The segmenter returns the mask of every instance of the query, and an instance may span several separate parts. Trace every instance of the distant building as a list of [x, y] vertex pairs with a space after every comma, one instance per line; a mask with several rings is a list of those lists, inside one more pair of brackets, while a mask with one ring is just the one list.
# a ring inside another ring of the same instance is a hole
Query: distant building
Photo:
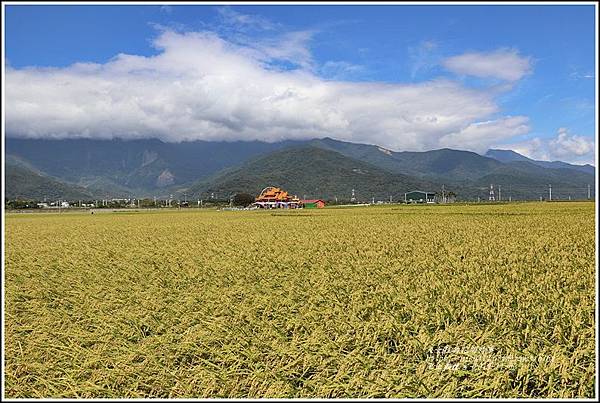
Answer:
[[416, 190], [416, 191], [407, 192], [404, 196], [404, 201], [407, 203], [435, 203], [435, 193], [433, 192], [420, 191]]
[[291, 196], [285, 191], [279, 188], [275, 187], [268, 187], [263, 189], [260, 195], [256, 197], [255, 201], [251, 206], [262, 208], [296, 208], [300, 207], [300, 201], [297, 196]]
[[70, 206], [70, 204], [68, 202], [64, 201], [61, 203], [61, 207], [64, 208], [69, 208]]
[[301, 200], [301, 205], [302, 203], [303, 207], [308, 209], [313, 208], [323, 208], [325, 207], [325, 203], [323, 200], [319, 199], [313, 199], [309, 200]]

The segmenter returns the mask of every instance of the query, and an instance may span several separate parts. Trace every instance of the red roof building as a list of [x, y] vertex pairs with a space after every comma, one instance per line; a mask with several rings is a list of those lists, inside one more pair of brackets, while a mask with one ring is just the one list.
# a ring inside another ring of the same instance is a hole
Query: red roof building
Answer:
[[309, 200], [301, 200], [302, 205], [303, 203], [304, 208], [323, 208], [325, 207], [325, 203], [323, 200], [319, 199], [313, 199]]

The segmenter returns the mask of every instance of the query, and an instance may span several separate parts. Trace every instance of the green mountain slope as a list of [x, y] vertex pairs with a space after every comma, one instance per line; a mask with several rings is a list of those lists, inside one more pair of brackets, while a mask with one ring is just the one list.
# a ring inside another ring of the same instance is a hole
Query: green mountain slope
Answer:
[[5, 197], [8, 199], [30, 199], [41, 200], [45, 198], [52, 200], [60, 199], [69, 200], [83, 199], [85, 200], [94, 198], [94, 194], [85, 188], [75, 185], [65, 183], [40, 173], [27, 168], [26, 166], [8, 162], [5, 166]]
[[396, 152], [372, 145], [347, 143], [327, 138], [325, 139], [312, 141], [310, 145], [336, 151], [348, 157], [358, 159], [395, 173], [401, 173], [413, 176], [425, 177], [456, 181], [460, 181], [477, 178], [487, 174], [502, 166], [501, 162], [491, 158], [485, 157], [473, 152], [448, 149], [443, 149], [421, 152]]
[[406, 175], [392, 173], [364, 162], [347, 157], [337, 152], [312, 146], [301, 146], [274, 152], [246, 163], [237, 168], [227, 170], [209, 179], [195, 184], [186, 190], [189, 196], [195, 198], [205, 198], [212, 193], [217, 197], [227, 197], [232, 194], [242, 192], [257, 194], [266, 186], [278, 186], [300, 197], [349, 200], [353, 188], [357, 199], [367, 201], [373, 198], [387, 200], [391, 195], [395, 201], [401, 199], [405, 192], [416, 189], [435, 190], [441, 188], [438, 183], [411, 177]]
[[[328, 197], [349, 198], [353, 187], [364, 201], [373, 197], [388, 199], [390, 194], [397, 195], [405, 183], [409, 188], [420, 187], [424, 190], [439, 191], [442, 184], [456, 191], [461, 199], [487, 199], [490, 184], [513, 190], [515, 199], [536, 199], [547, 193], [547, 185], [551, 184], [556, 188], [555, 197], [586, 198], [588, 183], [594, 191], [595, 169], [590, 166], [577, 166], [560, 162], [543, 162], [530, 160], [513, 152], [491, 152], [491, 158], [467, 151], [444, 149], [421, 152], [396, 152], [374, 145], [350, 143], [327, 138], [303, 141], [287, 141], [270, 144], [257, 141], [218, 142], [200, 141], [177, 143], [166, 143], [153, 139], [128, 141], [118, 140], [28, 140], [7, 137], [6, 142], [7, 162], [60, 182], [67, 186], [76, 185], [100, 197], [163, 197], [184, 192], [190, 187], [196, 192], [208, 192], [209, 187], [221, 197], [226, 197], [231, 192], [254, 189], [259, 191], [263, 187], [276, 182], [296, 185], [298, 194], [314, 197]], [[270, 153], [286, 150], [290, 147], [312, 147], [311, 155], [291, 155], [299, 151], [285, 154], [284, 163], [271, 159]], [[337, 153], [320, 159], [315, 149]], [[367, 164], [370, 169], [352, 168], [358, 163]], [[7, 186], [7, 194], [24, 192]], [[253, 163], [262, 157], [267, 158], [260, 164]]]
[[473, 181], [474, 185], [489, 187], [489, 184], [495, 184], [497, 192], [498, 185], [502, 185], [505, 200], [510, 196], [514, 199], [536, 199], [540, 197], [549, 198], [549, 184], [553, 190], [553, 199], [560, 199], [565, 200], [571, 197], [575, 199], [587, 199], [587, 186], [590, 185], [592, 197], [594, 188], [594, 176], [584, 172], [565, 168], [556, 168], [548, 169], [527, 161], [515, 161], [503, 165], [488, 174]]
[[544, 168], [557, 169], [570, 169], [591, 174], [595, 174], [595, 167], [589, 164], [581, 165], [571, 164], [560, 161], [540, 161], [531, 159], [511, 150], [490, 149], [484, 154], [488, 157], [493, 158], [501, 162], [508, 163], [518, 161], [522, 161], [529, 162]]
[[166, 143], [156, 139], [145, 139], [125, 141], [118, 139], [111, 140], [69, 139], [62, 140], [22, 139], [6, 136], [6, 155], [14, 157], [34, 168], [51, 176], [67, 182], [86, 186], [90, 183], [99, 183], [110, 191], [110, 195], [119, 196], [127, 189], [138, 194], [156, 194], [167, 187], [190, 183], [209, 176], [223, 169], [237, 165], [251, 158], [294, 144], [294, 142], [267, 143], [258, 141], [213, 142], [207, 141], [196, 141], [176, 143]]
[[[595, 169], [591, 165], [580, 166], [559, 162], [534, 161], [513, 152], [507, 153], [491, 153], [489, 157], [466, 151], [444, 149], [421, 152], [394, 152], [377, 146], [342, 142], [327, 138], [320, 140], [312, 140], [312, 145], [341, 153], [395, 173], [401, 173], [450, 186], [460, 190], [460, 198], [476, 200], [478, 197], [485, 201], [489, 196], [490, 184], [504, 188], [504, 200], [510, 197], [515, 200], [534, 200], [549, 197], [549, 184], [553, 186], [553, 199], [587, 199], [587, 185], [590, 185], [592, 198], [594, 193]], [[490, 156], [498, 157], [507, 157], [506, 161], [500, 161]]]

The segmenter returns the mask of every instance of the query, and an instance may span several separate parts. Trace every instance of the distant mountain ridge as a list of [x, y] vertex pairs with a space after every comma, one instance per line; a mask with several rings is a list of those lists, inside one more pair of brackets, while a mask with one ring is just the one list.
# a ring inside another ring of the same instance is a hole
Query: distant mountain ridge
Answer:
[[82, 187], [66, 183], [28, 168], [25, 164], [21, 164], [12, 159], [5, 160], [5, 197], [9, 199], [33, 199], [42, 200], [47, 198], [49, 200], [75, 200], [80, 199], [87, 200], [92, 199], [96, 196], [93, 191]]
[[155, 139], [139, 140], [31, 140], [6, 137], [6, 173], [11, 174], [20, 169], [7, 186], [7, 197], [19, 194], [31, 197], [43, 197], [30, 182], [39, 183], [40, 177], [52, 180], [57, 189], [68, 189], [102, 197], [160, 197], [216, 191], [224, 196], [237, 191], [254, 192], [270, 185], [289, 186], [301, 194], [309, 194], [315, 197], [327, 197], [342, 194], [349, 197], [352, 188], [360, 189], [365, 197], [397, 197], [408, 185], [431, 191], [439, 191], [443, 185], [466, 200], [487, 199], [490, 184], [503, 187], [505, 195], [520, 199], [538, 199], [545, 196], [551, 182], [554, 198], [586, 198], [588, 184], [594, 189], [595, 167], [555, 162], [534, 161], [517, 153], [504, 150], [490, 150], [486, 156], [468, 151], [443, 149], [420, 152], [397, 152], [375, 145], [349, 143], [329, 138], [268, 143], [258, 141], [165, 143]]
[[512, 150], [490, 149], [486, 152], [485, 156], [495, 159], [501, 162], [505, 162], [525, 161], [545, 168], [554, 169], [571, 169], [586, 173], [595, 174], [595, 167], [589, 164], [581, 165], [572, 164], [559, 161], [544, 161], [534, 160], [524, 156]]
[[187, 194], [194, 198], [206, 197], [207, 194], [228, 195], [243, 192], [258, 194], [267, 184], [284, 188], [289, 192], [300, 197], [328, 199], [350, 199], [352, 188], [361, 200], [374, 198], [387, 200], [390, 196], [395, 200], [401, 199], [404, 193], [416, 189], [440, 188], [441, 184], [401, 174], [395, 174], [362, 161], [346, 157], [340, 153], [308, 144], [284, 149], [251, 160], [234, 169], [228, 170], [209, 180], [196, 183], [187, 190]]
[[110, 193], [125, 193], [132, 192], [138, 194], [166, 193], [160, 190], [179, 184], [190, 183], [213, 174], [221, 170], [238, 164], [250, 158], [294, 144], [290, 141], [275, 143], [266, 143], [257, 141], [245, 142], [216, 142], [200, 141], [176, 143], [165, 143], [156, 139], [132, 140], [49, 140], [18, 139], [6, 137], [6, 154], [27, 162], [32, 167], [51, 176], [86, 187], [91, 183], [98, 183]]

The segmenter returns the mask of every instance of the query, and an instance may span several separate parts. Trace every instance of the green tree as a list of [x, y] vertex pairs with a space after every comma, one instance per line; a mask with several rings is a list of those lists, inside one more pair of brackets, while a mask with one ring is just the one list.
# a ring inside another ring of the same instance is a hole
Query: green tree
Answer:
[[251, 195], [247, 193], [236, 193], [233, 199], [233, 204], [236, 206], [241, 206], [245, 207], [251, 204], [255, 201], [255, 198]]

